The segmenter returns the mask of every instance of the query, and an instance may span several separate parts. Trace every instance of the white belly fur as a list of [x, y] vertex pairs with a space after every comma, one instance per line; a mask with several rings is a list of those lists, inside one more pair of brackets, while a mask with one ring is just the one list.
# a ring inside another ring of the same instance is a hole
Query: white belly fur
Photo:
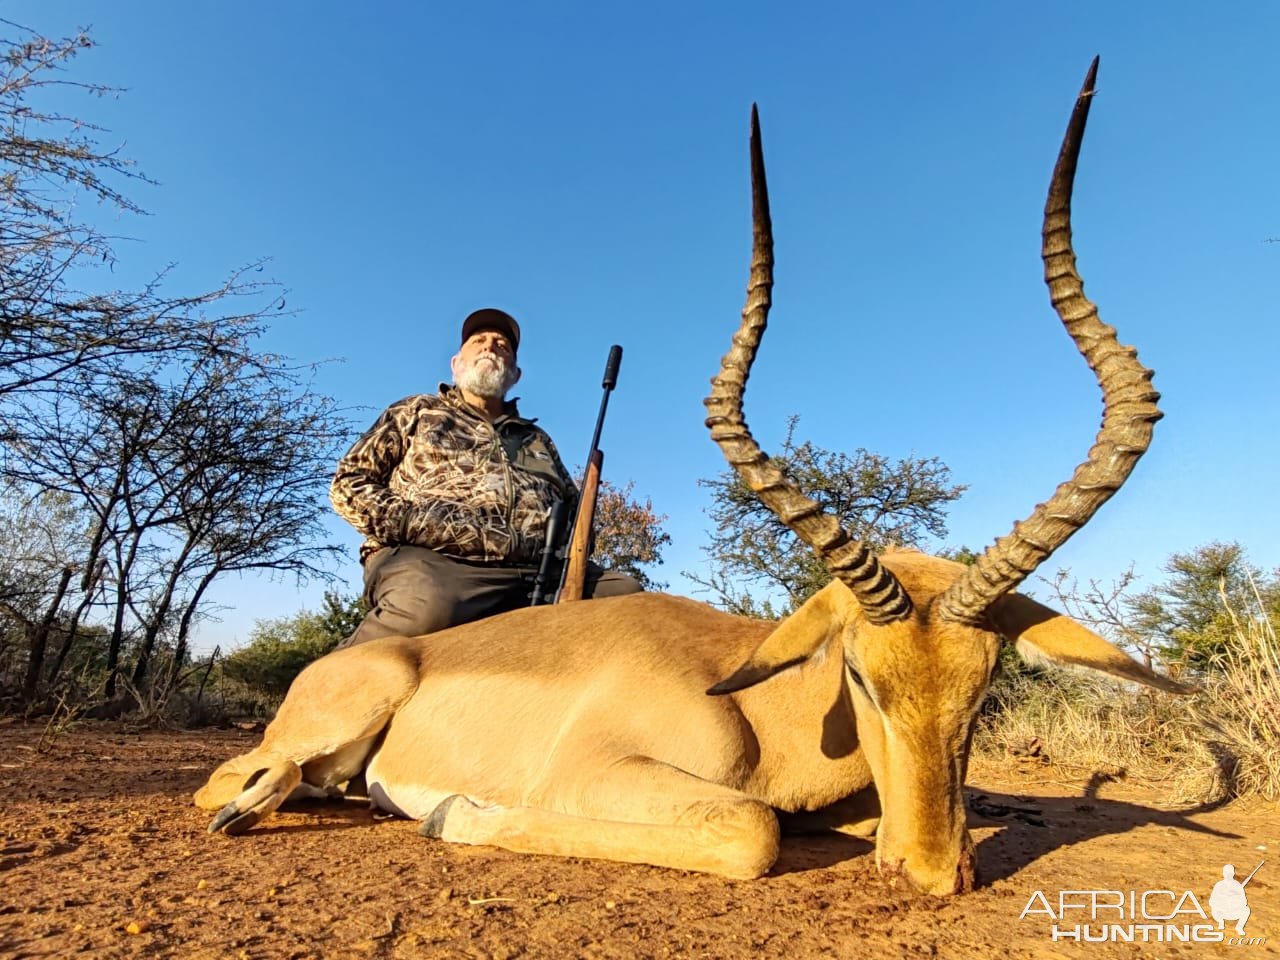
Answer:
[[425, 820], [443, 801], [457, 792], [394, 783], [385, 779], [381, 769], [381, 753], [379, 750], [369, 762], [365, 771], [367, 789], [371, 801], [375, 807], [398, 816], [416, 820]]

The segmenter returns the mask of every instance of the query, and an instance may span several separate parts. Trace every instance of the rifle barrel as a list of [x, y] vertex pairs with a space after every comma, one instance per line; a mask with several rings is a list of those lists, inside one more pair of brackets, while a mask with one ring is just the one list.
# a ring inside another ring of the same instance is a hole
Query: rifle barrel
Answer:
[[602, 380], [602, 387], [604, 392], [594, 431], [591, 445], [588, 456], [598, 448], [601, 434], [610, 394], [616, 385], [622, 356], [622, 347], [616, 344], [611, 346]]

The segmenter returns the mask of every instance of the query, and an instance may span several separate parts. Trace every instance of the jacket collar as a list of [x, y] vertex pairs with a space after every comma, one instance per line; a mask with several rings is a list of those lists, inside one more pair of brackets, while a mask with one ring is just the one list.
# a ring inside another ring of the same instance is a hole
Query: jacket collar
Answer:
[[[477, 416], [481, 415], [462, 396], [461, 391], [454, 385], [443, 382], [439, 384], [439, 396], [446, 402], [455, 408], [467, 411]], [[502, 413], [493, 422], [495, 426], [508, 421], [515, 421], [531, 424], [536, 420], [523, 418], [519, 413], [517, 405], [520, 398], [516, 397], [505, 400]]]

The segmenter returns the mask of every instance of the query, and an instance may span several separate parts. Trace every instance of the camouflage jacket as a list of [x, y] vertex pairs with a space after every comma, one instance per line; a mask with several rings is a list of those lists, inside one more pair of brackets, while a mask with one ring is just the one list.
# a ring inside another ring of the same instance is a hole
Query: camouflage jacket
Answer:
[[463, 400], [456, 388], [441, 384], [439, 394], [414, 395], [391, 405], [339, 462], [329, 494], [336, 512], [367, 537], [360, 550], [361, 561], [383, 546], [410, 544], [429, 548], [451, 557], [536, 566], [541, 553], [548, 511], [557, 499], [576, 500], [577, 491], [549, 436], [532, 421], [520, 417], [513, 401], [508, 403], [504, 412], [493, 424]]

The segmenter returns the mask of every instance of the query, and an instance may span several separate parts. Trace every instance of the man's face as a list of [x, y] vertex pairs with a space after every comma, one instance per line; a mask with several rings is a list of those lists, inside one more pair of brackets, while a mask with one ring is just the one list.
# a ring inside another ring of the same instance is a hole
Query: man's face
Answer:
[[503, 398], [508, 390], [519, 380], [520, 372], [516, 366], [514, 350], [506, 335], [496, 330], [479, 330], [466, 340], [452, 359], [451, 366], [455, 384], [468, 392], [487, 398]]

